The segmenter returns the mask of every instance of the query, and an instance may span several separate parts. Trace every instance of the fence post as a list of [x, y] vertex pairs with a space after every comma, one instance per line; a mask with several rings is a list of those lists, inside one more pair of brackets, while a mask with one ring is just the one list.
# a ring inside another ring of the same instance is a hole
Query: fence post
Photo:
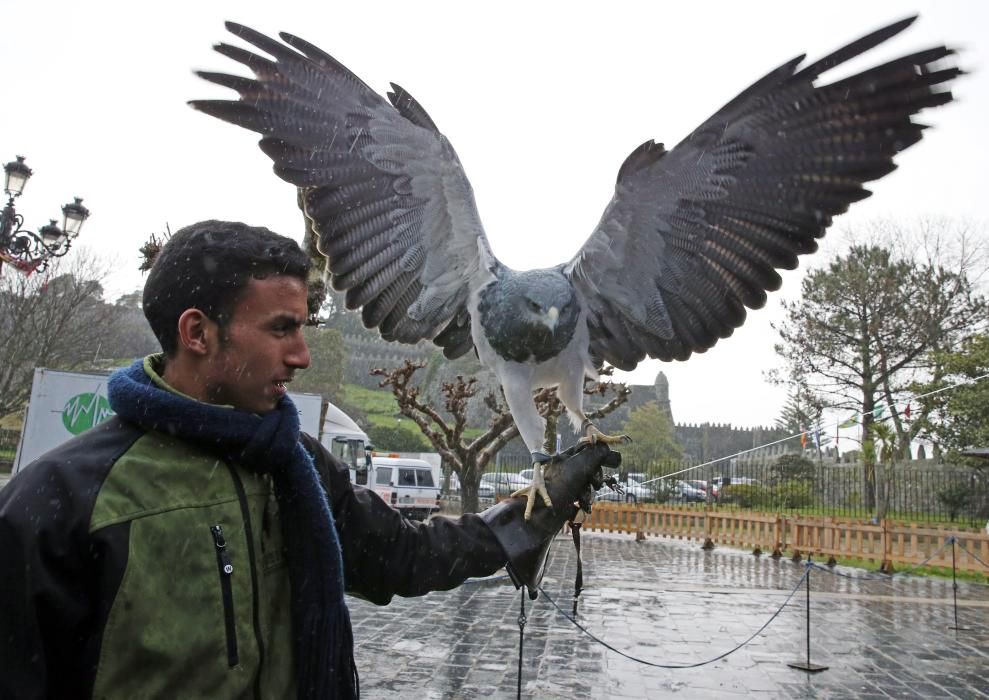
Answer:
[[783, 518], [778, 512], [774, 526], [774, 545], [772, 553], [772, 558], [781, 558], [783, 549], [782, 534], [783, 528], [782, 524]]
[[714, 544], [711, 535], [711, 517], [712, 507], [710, 503], [705, 506], [704, 533], [705, 539], [702, 548], [704, 550], [710, 550], [714, 549]]
[[636, 501], [635, 508], [635, 542], [645, 541], [646, 537], [642, 530], [642, 519], [643, 513], [641, 504]]
[[792, 561], [795, 563], [801, 562], [802, 558], [799, 547], [801, 546], [802, 540], [802, 531], [803, 525], [798, 518], [793, 524], [793, 550]]
[[893, 565], [891, 556], [892, 552], [892, 543], [889, 531], [889, 521], [885, 517], [881, 522], [881, 529], [882, 560], [880, 568], [880, 572], [887, 574], [893, 574], [895, 571]]

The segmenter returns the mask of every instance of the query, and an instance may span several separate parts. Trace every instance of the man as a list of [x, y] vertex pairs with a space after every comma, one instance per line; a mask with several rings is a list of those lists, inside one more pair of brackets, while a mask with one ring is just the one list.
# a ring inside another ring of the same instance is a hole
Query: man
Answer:
[[348, 472], [313, 438], [299, 432], [298, 413], [286, 395], [286, 384], [311, 361], [301, 330], [306, 319], [308, 259], [292, 240], [238, 223], [207, 221], [180, 230], [159, 253], [144, 289], [143, 310], [164, 351], [113, 374], [107, 389], [117, 416], [38, 459], [0, 493], [0, 697], [161, 697], [352, 698], [359, 694], [345, 590], [384, 605], [395, 595], [412, 596], [452, 588], [471, 576], [488, 575], [507, 564], [517, 583], [538, 584], [547, 546], [590, 483], [600, 484], [600, 464], [616, 456], [600, 445], [570, 457], [550, 490], [554, 505], [524, 521], [520, 501], [507, 501], [479, 515], [433, 519], [427, 524], [407, 522], [372, 492], [349, 483]]

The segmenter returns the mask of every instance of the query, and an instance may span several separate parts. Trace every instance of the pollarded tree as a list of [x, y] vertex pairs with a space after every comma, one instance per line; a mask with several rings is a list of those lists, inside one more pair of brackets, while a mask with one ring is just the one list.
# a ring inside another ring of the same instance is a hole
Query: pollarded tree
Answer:
[[[444, 405], [442, 410], [431, 404], [411, 381], [415, 373], [426, 364], [406, 361], [402, 367], [389, 370], [379, 368], [372, 370], [371, 375], [382, 377], [381, 386], [390, 388], [402, 414], [412, 419], [437, 451], [458, 476], [461, 486], [461, 495], [464, 512], [476, 512], [478, 508], [478, 491], [481, 477], [497, 452], [518, 435], [518, 430], [510, 413], [501, 398], [490, 392], [484, 398], [484, 402], [493, 415], [486, 430], [477, 437], [467, 438], [469, 404], [479, 391], [478, 380], [457, 375], [454, 380], [443, 382], [442, 391]], [[588, 418], [597, 419], [607, 415], [626, 402], [631, 390], [622, 383], [601, 382], [585, 387], [585, 394], [614, 394], [613, 398], [602, 407], [587, 414]], [[555, 433], [555, 422], [563, 409], [554, 389], [540, 389], [533, 398], [541, 415], [547, 419], [547, 435]]]
[[[903, 451], [922, 428], [924, 414], [907, 421], [901, 410], [917, 381], [940, 377], [943, 372], [937, 361], [937, 352], [956, 347], [968, 336], [986, 324], [987, 303], [973, 288], [967, 263], [940, 254], [942, 249], [931, 248], [936, 254], [919, 261], [904, 251], [876, 244], [858, 244], [820, 269], [809, 271], [802, 283], [802, 299], [784, 304], [785, 321], [777, 326], [781, 341], [775, 350], [786, 361], [790, 374], [801, 379], [833, 407], [856, 410], [862, 416], [862, 441], [868, 441], [878, 403], [887, 405], [897, 444]], [[869, 507], [874, 506], [875, 465], [867, 460], [864, 475]]]

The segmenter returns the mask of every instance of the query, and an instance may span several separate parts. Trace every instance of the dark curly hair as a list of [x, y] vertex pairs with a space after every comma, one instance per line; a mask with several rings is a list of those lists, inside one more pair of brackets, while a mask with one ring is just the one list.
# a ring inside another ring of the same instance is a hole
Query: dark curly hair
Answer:
[[190, 225], [176, 232], [161, 249], [152, 265], [143, 293], [143, 311], [166, 356], [173, 357], [178, 347], [177, 322], [182, 313], [191, 308], [198, 309], [224, 329], [230, 321], [232, 312], [249, 280], [266, 278], [275, 275], [288, 275], [306, 282], [311, 262], [296, 242], [262, 227], [252, 227], [242, 223], [211, 220]]

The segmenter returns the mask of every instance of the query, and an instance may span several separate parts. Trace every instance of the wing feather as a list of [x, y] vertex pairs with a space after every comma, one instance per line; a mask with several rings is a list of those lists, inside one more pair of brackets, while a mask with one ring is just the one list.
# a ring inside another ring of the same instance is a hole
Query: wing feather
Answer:
[[386, 101], [332, 56], [298, 37], [282, 32], [280, 42], [242, 25], [227, 22], [227, 30], [262, 53], [223, 43], [215, 47], [219, 53], [251, 69], [253, 79], [213, 72], [198, 73], [207, 81], [237, 91], [239, 100], [198, 100], [189, 103], [199, 110], [261, 134], [260, 148], [272, 159], [276, 175], [300, 188], [302, 206], [318, 237], [317, 249], [326, 256], [332, 286], [345, 292], [347, 308], [363, 308], [362, 321], [369, 327], [378, 327], [384, 338], [410, 343], [433, 338], [451, 358], [471, 350], [468, 302], [470, 292], [489, 280], [496, 261], [489, 248], [476, 209], [472, 190], [454, 150], [421, 105], [395, 83]]
[[709, 348], [744, 322], [747, 308], [759, 308], [782, 281], [776, 269], [794, 269], [800, 255], [812, 253], [834, 217], [871, 194], [863, 185], [895, 170], [894, 156], [920, 140], [925, 127], [912, 119], [921, 110], [951, 102], [949, 83], [962, 73], [956, 66], [947, 64], [954, 51], [942, 46], [911, 53], [829, 84], [817, 85], [818, 76], [891, 38], [915, 21], [912, 17], [882, 28], [800, 69], [804, 56], [787, 61], [741, 92], [669, 152], [650, 140], [631, 153], [620, 169], [614, 196], [590, 238], [566, 268], [588, 312], [591, 357], [628, 370], [647, 355], [665, 360], [685, 358]]

